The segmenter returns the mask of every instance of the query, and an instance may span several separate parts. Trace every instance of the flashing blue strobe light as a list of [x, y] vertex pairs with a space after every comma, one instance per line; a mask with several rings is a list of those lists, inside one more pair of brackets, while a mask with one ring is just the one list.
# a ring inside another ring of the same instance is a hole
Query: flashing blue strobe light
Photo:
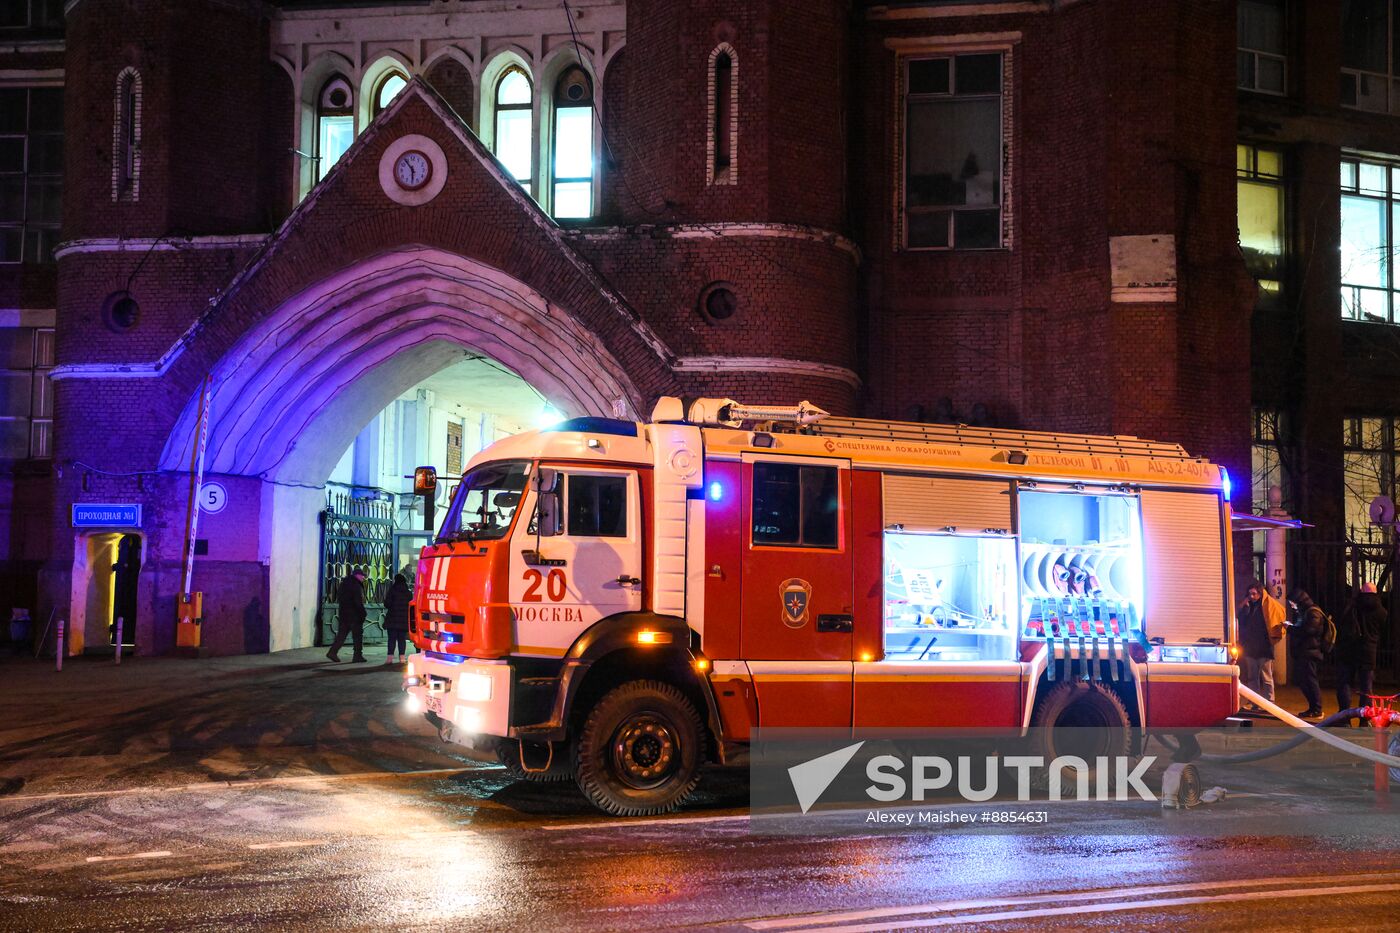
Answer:
[[1223, 465], [1220, 469], [1222, 492], [1224, 497], [1227, 502], [1231, 501], [1232, 495], [1232, 482], [1227, 469]]
[[723, 488], [720, 482], [714, 481], [709, 484], [708, 491], [709, 500], [717, 502], [721, 500], [723, 493]]

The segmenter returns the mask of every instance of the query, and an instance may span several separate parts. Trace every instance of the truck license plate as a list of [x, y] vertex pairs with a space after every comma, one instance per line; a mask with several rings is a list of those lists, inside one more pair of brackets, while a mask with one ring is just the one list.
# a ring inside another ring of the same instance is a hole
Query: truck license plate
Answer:
[[443, 713], [443, 702], [441, 698], [430, 695], [425, 698], [425, 705], [428, 710], [438, 714]]

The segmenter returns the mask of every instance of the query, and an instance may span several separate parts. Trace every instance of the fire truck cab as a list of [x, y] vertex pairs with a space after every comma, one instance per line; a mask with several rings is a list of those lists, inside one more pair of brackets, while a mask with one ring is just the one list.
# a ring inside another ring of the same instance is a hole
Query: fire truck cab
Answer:
[[417, 572], [411, 636], [419, 650], [404, 680], [409, 703], [451, 740], [532, 780], [574, 780], [597, 807], [622, 816], [665, 812], [685, 800], [705, 763], [738, 764], [756, 727], [820, 727], [859, 734], [897, 728], [980, 727], [1027, 733], [1032, 727], [1099, 721], [1128, 733], [1151, 729], [1188, 734], [1237, 712], [1227, 474], [1175, 445], [1142, 440], [828, 417], [814, 406], [747, 407], [728, 399], [661, 399], [648, 423], [584, 417], [501, 440], [475, 456], [465, 470], [435, 543], [423, 549]]

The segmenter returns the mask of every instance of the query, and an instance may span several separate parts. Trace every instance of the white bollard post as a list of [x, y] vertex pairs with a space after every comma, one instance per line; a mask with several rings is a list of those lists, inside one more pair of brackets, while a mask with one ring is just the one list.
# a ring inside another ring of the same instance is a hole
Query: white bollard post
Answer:
[[65, 634], [65, 621], [60, 619], [57, 626], [56, 671], [61, 672], [63, 665]]
[[118, 617], [116, 621], [115, 630], [115, 664], [120, 665], [122, 654], [123, 632], [123, 623], [124, 621], [122, 617]]

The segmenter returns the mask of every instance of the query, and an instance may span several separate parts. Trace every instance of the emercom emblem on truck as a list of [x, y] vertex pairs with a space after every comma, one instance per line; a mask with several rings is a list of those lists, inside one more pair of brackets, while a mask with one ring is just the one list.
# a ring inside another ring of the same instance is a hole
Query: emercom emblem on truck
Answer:
[[780, 584], [779, 594], [784, 613], [784, 622], [792, 628], [799, 628], [806, 622], [808, 606], [812, 588], [807, 581], [797, 578], [791, 578]]

